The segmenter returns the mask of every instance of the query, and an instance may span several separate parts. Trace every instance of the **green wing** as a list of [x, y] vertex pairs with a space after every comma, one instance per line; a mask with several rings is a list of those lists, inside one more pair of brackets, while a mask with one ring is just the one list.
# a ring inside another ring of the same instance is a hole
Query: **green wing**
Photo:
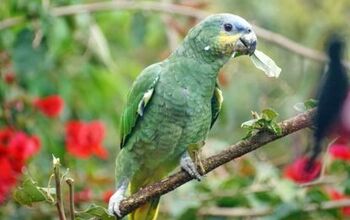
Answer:
[[223, 98], [221, 90], [220, 91], [219, 87], [217, 83], [211, 100], [212, 117], [210, 129], [211, 129], [217, 119], [219, 115], [221, 108], [223, 100]]
[[139, 119], [143, 116], [143, 112], [145, 108], [151, 99], [154, 92], [155, 87], [159, 79], [161, 67], [160, 63], [151, 65], [142, 71], [133, 84], [130, 92], [127, 99], [127, 103], [123, 113], [121, 117], [121, 125], [120, 129], [121, 133], [121, 140], [120, 147], [123, 148], [132, 134], [133, 129]]

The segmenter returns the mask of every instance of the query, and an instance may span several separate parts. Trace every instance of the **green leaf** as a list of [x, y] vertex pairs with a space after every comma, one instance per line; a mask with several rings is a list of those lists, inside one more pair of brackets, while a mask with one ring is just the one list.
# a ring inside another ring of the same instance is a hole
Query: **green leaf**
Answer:
[[36, 74], [44, 71], [47, 66], [45, 61], [47, 60], [47, 48], [44, 37], [41, 41], [39, 45], [34, 45], [33, 41], [35, 37], [35, 33], [31, 30], [26, 28], [19, 32], [12, 51], [13, 60], [15, 69], [17, 73], [22, 74]]
[[79, 219], [90, 219], [94, 217], [95, 217], [101, 220], [114, 220], [115, 218], [114, 216], [110, 216], [107, 211], [104, 207], [98, 206], [94, 204], [93, 204], [85, 210], [77, 213], [76, 216]]
[[192, 207], [187, 209], [176, 219], [179, 220], [191, 220], [196, 219], [198, 215], [197, 216], [198, 208], [194, 207]]
[[304, 104], [307, 110], [308, 110], [317, 106], [318, 105], [318, 101], [314, 99], [310, 99], [306, 101], [305, 100]]
[[281, 135], [282, 131], [281, 127], [280, 127], [276, 121], [276, 120], [279, 115], [276, 111], [270, 108], [266, 109], [263, 109], [261, 114], [254, 112], [252, 112], [252, 117], [254, 118], [250, 120], [242, 123], [240, 127], [247, 129], [248, 131], [246, 135], [243, 139], [246, 139], [250, 137], [255, 133], [258, 131], [263, 130], [267, 130], [277, 135]]
[[304, 112], [308, 110], [316, 107], [318, 103], [318, 101], [314, 99], [309, 99], [302, 103], [302, 102], [297, 103], [294, 105], [294, 109], [300, 112]]
[[265, 108], [262, 112], [262, 118], [264, 118], [268, 120], [272, 120], [276, 119], [279, 115], [276, 111], [270, 108], [266, 109]]
[[217, 206], [222, 207], [227, 207], [244, 206], [248, 206], [249, 204], [248, 200], [247, 199], [244, 195], [238, 194], [234, 195], [236, 196], [226, 196], [218, 198], [217, 198], [215, 202]]
[[53, 202], [48, 197], [45, 191], [41, 188], [37, 186], [37, 183], [28, 177], [26, 177], [21, 186], [16, 189], [13, 195], [14, 199], [19, 203], [23, 205], [29, 205], [29, 206], [36, 202], [44, 202], [42, 201]]
[[271, 122], [271, 124], [269, 126], [270, 129], [268, 129], [274, 133], [274, 134], [281, 135], [282, 133], [282, 128], [278, 125], [279, 124], [275, 122]]
[[241, 126], [243, 128], [249, 128], [254, 126], [259, 120], [260, 119], [251, 119], [253, 120], [249, 120], [247, 121], [242, 123]]
[[281, 68], [277, 66], [273, 60], [265, 54], [262, 52], [258, 50], [255, 50], [254, 54], [250, 56], [251, 59], [256, 68], [257, 68], [265, 72], [265, 74], [269, 77], [273, 77], [278, 78], [280, 74], [281, 70]]
[[306, 197], [308, 198], [308, 202], [313, 203], [319, 203], [324, 201], [328, 201], [329, 200], [329, 196], [328, 196], [323, 188], [319, 187], [311, 187], [306, 193]]

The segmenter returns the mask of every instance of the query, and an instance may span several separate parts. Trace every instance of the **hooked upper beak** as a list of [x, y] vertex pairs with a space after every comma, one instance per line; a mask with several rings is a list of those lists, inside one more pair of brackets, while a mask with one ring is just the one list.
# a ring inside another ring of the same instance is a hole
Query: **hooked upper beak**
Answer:
[[257, 42], [257, 38], [255, 33], [252, 31], [248, 32], [250, 33], [242, 34], [241, 36], [237, 42], [234, 49], [235, 52], [238, 52], [244, 55], [252, 55], [255, 51]]

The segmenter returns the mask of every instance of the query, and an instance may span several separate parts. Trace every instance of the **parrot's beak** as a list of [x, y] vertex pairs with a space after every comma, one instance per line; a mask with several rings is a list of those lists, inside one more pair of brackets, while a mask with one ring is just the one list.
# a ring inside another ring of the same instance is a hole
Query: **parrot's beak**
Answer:
[[234, 50], [234, 52], [237, 52], [242, 55], [252, 55], [255, 51], [257, 42], [257, 38], [255, 33], [252, 31], [251, 31], [248, 33], [242, 34], [235, 45]]

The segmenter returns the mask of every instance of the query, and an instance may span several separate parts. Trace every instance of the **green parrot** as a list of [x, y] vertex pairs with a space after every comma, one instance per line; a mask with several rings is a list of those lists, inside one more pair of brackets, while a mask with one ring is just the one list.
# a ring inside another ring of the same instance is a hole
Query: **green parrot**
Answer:
[[[185, 171], [195, 179], [200, 180], [201, 176], [197, 169], [201, 164], [198, 154], [199, 150], [203, 145], [209, 131], [218, 117], [223, 99], [217, 83], [217, 78], [219, 71], [230, 58], [242, 55], [250, 55], [254, 53], [256, 47], [257, 39], [250, 24], [241, 17], [231, 14], [216, 14], [208, 17], [192, 28], [187, 35], [180, 46], [164, 61], [151, 65], [142, 71], [133, 84], [128, 96], [127, 103], [121, 118], [121, 150], [116, 159], [116, 191], [110, 199], [108, 209], [109, 213], [116, 216], [121, 216], [119, 206], [121, 201], [126, 195], [135, 193], [140, 188], [160, 180], [179, 165]], [[133, 212], [129, 215], [129, 219], [136, 220], [152, 220], [157, 218], [159, 198], [155, 198]]]

